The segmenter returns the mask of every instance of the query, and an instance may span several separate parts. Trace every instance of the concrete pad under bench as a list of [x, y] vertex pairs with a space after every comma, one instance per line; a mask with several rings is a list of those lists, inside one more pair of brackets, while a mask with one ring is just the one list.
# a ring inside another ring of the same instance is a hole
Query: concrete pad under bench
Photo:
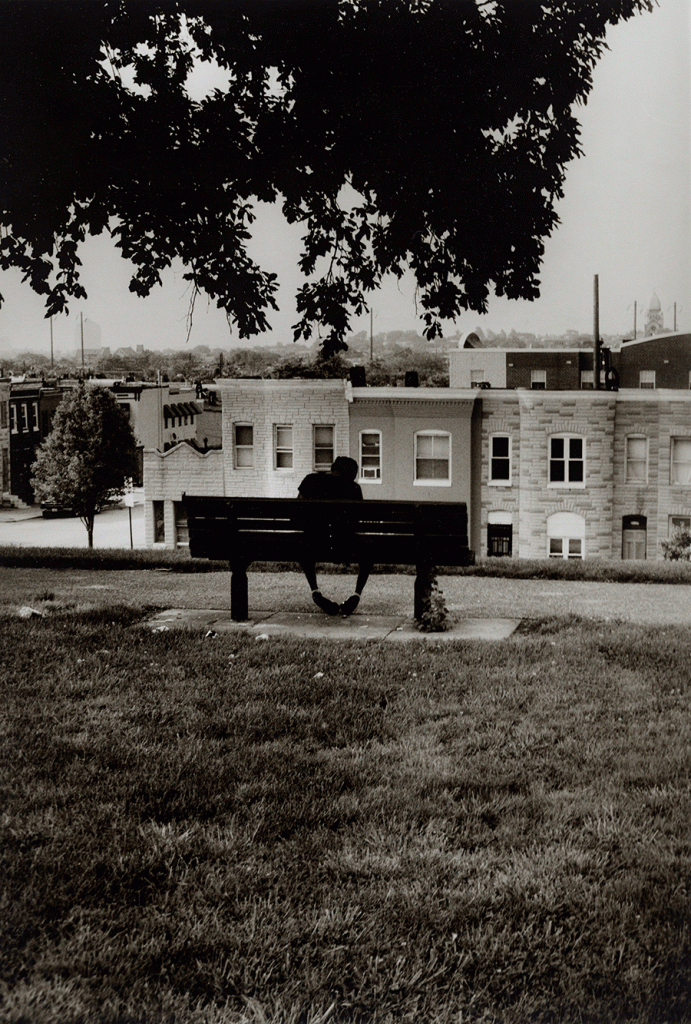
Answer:
[[250, 611], [250, 619], [242, 622], [234, 621], [229, 610], [166, 609], [144, 623], [154, 631], [176, 628], [195, 629], [218, 632], [247, 632], [259, 636], [298, 636], [306, 638], [319, 638], [351, 640], [383, 640], [398, 641], [426, 640], [441, 641], [481, 639], [486, 640], [502, 640], [511, 635], [520, 623], [521, 619], [491, 619], [469, 618], [458, 621], [448, 631], [439, 633], [425, 633], [416, 629], [412, 620], [402, 616], [382, 616], [358, 614], [346, 617], [307, 612], [282, 612]]

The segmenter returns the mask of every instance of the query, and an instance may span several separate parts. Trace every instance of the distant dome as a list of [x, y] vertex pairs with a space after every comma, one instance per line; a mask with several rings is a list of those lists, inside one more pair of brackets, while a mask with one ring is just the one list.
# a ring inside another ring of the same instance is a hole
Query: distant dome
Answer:
[[654, 292], [650, 301], [649, 307], [648, 307], [650, 311], [661, 311], [661, 305], [660, 301], [655, 292]]
[[482, 342], [479, 336], [475, 331], [469, 330], [459, 337], [458, 347], [459, 349], [468, 348], [478, 348], [483, 347]]

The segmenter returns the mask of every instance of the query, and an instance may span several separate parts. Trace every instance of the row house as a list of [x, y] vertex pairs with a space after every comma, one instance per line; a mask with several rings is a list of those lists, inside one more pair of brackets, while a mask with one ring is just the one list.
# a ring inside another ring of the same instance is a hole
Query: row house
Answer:
[[678, 525], [691, 525], [691, 392], [687, 390], [549, 391], [544, 389], [404, 388], [354, 387], [345, 381], [292, 381], [228, 380], [217, 384], [223, 395], [223, 448], [203, 453], [188, 446], [145, 452], [145, 510], [147, 543], [174, 547], [188, 542], [181, 495], [296, 496], [300, 481], [308, 472], [326, 471], [337, 454], [357, 459], [364, 498], [465, 502], [468, 509], [470, 544], [478, 556], [585, 558], [660, 558], [660, 543]]
[[[76, 379], [50, 383], [38, 379], [21, 382], [0, 382], [0, 442], [3, 503], [22, 507], [34, 504], [35, 499], [32, 484], [33, 467], [39, 447], [51, 431], [53, 418], [65, 392], [78, 387]], [[137, 441], [139, 461], [139, 478], [136, 483], [142, 486], [143, 450], [151, 447], [166, 451], [180, 444], [206, 448], [205, 439], [198, 437], [203, 404], [196, 400], [196, 389], [173, 384], [155, 385], [93, 378], [86, 385], [106, 387], [114, 394], [119, 404], [126, 412]]]
[[10, 501], [10, 441], [9, 424], [10, 382], [0, 380], [0, 480], [1, 484], [0, 503], [4, 505]]
[[37, 380], [11, 384], [8, 405], [9, 427], [9, 476], [7, 491], [5, 487], [5, 473], [3, 468], [3, 501], [16, 506], [27, 506], [34, 503], [34, 494], [31, 481], [33, 473], [32, 467], [41, 444], [51, 431], [53, 417], [62, 397], [62, 389], [54, 386], [47, 386]]
[[[594, 388], [594, 349], [532, 348], [511, 349], [483, 347], [475, 334], [472, 344], [461, 345], [449, 352], [450, 386], [458, 388], [482, 388], [548, 390], [589, 390]], [[600, 382], [602, 390], [630, 389], [689, 389], [691, 385], [691, 333], [669, 332], [631, 341], [624, 341], [618, 349], [603, 349]]]

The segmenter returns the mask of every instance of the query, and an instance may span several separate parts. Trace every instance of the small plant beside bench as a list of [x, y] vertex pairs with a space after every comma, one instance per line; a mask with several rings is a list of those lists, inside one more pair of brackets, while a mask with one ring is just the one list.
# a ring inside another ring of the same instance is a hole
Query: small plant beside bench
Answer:
[[367, 500], [363, 501], [215, 497], [183, 495], [188, 524], [191, 557], [229, 561], [231, 571], [231, 616], [236, 622], [248, 619], [248, 591], [247, 568], [254, 561], [302, 561], [310, 558], [319, 562], [415, 565], [416, 569], [414, 592], [414, 616], [419, 622], [429, 610], [435, 566], [464, 566], [474, 563], [474, 555], [468, 546], [467, 509], [464, 503], [426, 503], [410, 501]]

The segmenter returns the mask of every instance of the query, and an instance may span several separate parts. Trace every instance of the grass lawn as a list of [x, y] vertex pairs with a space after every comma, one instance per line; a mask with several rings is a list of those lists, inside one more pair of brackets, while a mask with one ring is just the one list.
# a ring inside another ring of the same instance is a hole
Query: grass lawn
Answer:
[[660, 1024], [691, 1021], [691, 797], [691, 631], [566, 617], [530, 621], [505, 643], [359, 644], [152, 631], [141, 626], [141, 609], [112, 605], [91, 610], [55, 608], [43, 619], [22, 620], [0, 611], [2, 681], [1, 786], [0, 1021], [20, 1024], [183, 1024], [409, 1022], [433, 1024], [568, 1022]]

